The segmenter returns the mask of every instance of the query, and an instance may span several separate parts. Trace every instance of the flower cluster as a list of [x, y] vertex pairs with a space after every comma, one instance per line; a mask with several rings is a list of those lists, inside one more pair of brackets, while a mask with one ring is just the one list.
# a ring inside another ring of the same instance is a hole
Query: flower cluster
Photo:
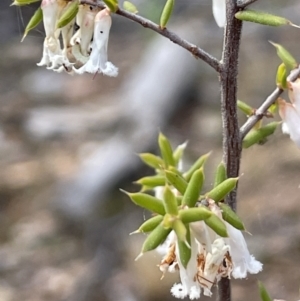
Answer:
[[289, 134], [291, 139], [295, 142], [298, 147], [300, 147], [300, 79], [298, 79], [294, 82], [288, 82], [289, 90], [289, 97], [292, 103], [287, 103], [285, 100], [281, 99], [278, 100], [279, 106], [279, 113], [283, 121], [282, 128], [283, 133]]
[[[225, 223], [228, 234], [228, 238], [224, 238], [219, 236], [206, 225], [204, 221], [190, 223], [190, 236], [191, 258], [185, 268], [180, 260], [178, 239], [173, 230], [169, 235], [168, 239], [158, 250], [159, 252], [165, 254], [159, 266], [164, 275], [167, 271], [172, 273], [179, 269], [181, 283], [175, 284], [171, 289], [171, 293], [176, 297], [182, 299], [188, 295], [191, 300], [200, 298], [202, 288], [204, 296], [212, 296], [211, 288], [215, 284], [223, 277], [245, 278], [248, 272], [252, 274], [256, 274], [262, 270], [262, 264], [253, 257], [249, 252], [244, 238], [240, 230], [235, 228], [225, 221]], [[213, 200], [208, 200], [209, 207], [217, 216], [222, 217], [221, 210]]]
[[[112, 22], [109, 8], [101, 9], [83, 4], [78, 6], [75, 2], [63, 0], [42, 0], [41, 7], [43, 14], [43, 22], [46, 35], [43, 46], [43, 55], [41, 61], [36, 65], [41, 66], [45, 66], [49, 69], [59, 72], [65, 71], [70, 74], [82, 74], [86, 72], [94, 74], [99, 73], [114, 77], [118, 75], [118, 70], [107, 58], [107, 49], [110, 29]], [[78, 13], [65, 25], [61, 28], [57, 27], [58, 22], [62, 16], [74, 3], [78, 8]], [[75, 23], [80, 28], [74, 33]], [[59, 38], [62, 35], [63, 46], [62, 48]]]
[[[243, 222], [229, 206], [224, 203], [224, 199], [236, 186], [238, 178], [227, 178], [225, 165], [221, 162], [217, 169], [216, 174], [214, 188], [204, 194], [200, 194], [204, 183], [204, 165], [210, 154], [202, 155], [186, 172], [181, 172], [181, 160], [186, 144], [181, 145], [173, 151], [170, 143], [164, 135], [160, 133], [158, 141], [161, 157], [148, 153], [140, 154], [141, 159], [149, 166], [155, 169], [156, 175], [139, 179], [136, 183], [142, 186], [140, 193], [127, 193], [134, 203], [152, 212], [153, 216], [144, 222], [135, 233], [149, 233], [142, 247], [142, 251], [137, 259], [145, 253], [156, 249], [163, 257], [159, 267], [164, 276], [168, 271], [172, 273], [179, 271], [181, 282], [172, 286], [171, 293], [178, 298], [185, 298], [196, 299], [200, 297], [202, 290], [204, 295], [212, 296], [211, 288], [223, 277], [245, 278], [248, 272], [254, 274], [262, 270], [262, 264], [256, 260], [249, 252], [245, 240], [241, 231], [245, 229]], [[147, 190], [154, 190], [154, 197], [143, 192]]]

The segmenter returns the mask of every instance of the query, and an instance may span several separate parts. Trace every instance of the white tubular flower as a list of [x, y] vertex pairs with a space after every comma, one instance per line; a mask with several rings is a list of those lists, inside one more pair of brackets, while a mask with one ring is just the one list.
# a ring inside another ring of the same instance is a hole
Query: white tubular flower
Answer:
[[110, 29], [112, 21], [110, 16], [110, 12], [107, 8], [97, 13], [95, 18], [94, 31], [93, 41], [92, 46], [92, 51], [90, 55], [89, 59], [85, 65], [78, 69], [73, 68], [74, 72], [78, 74], [82, 74], [86, 72], [94, 74], [98, 73], [102, 73], [109, 76], [116, 77], [118, 74], [118, 69], [111, 62], [107, 61], [107, 47]]
[[56, 64], [57, 57], [55, 60], [54, 58], [56, 56], [61, 56], [61, 50], [60, 43], [58, 38], [61, 30], [56, 30], [56, 23], [62, 11], [66, 5], [66, 2], [59, 0], [42, 0], [41, 7], [43, 11], [43, 22], [45, 30], [46, 37], [44, 43], [43, 56], [41, 60], [37, 65], [40, 66], [47, 66], [51, 63]]
[[238, 230], [226, 222], [226, 226], [229, 238], [224, 239], [230, 247], [230, 255], [232, 259], [233, 265], [233, 269], [232, 276], [235, 278], [245, 278], [248, 272], [252, 274], [256, 274], [262, 270], [262, 264], [254, 258], [254, 256], [249, 253], [246, 242], [240, 230]]
[[201, 288], [196, 278], [197, 270], [197, 262], [198, 246], [195, 239], [191, 234], [191, 257], [188, 263], [186, 269], [182, 264], [180, 260], [179, 250], [177, 241], [176, 244], [175, 252], [179, 269], [181, 283], [177, 284], [174, 284], [172, 288], [171, 287], [171, 292], [174, 297], [182, 299], [188, 296], [191, 300], [200, 298]]
[[282, 128], [283, 133], [289, 134], [291, 139], [295, 142], [298, 147], [300, 147], [300, 79], [296, 79], [298, 81], [289, 83], [289, 96], [292, 103], [288, 103], [282, 99], [279, 99], [279, 113], [283, 121]]
[[223, 27], [225, 26], [226, 18], [226, 1], [224, 0], [212, 0], [212, 8], [214, 17], [216, 22], [219, 27]]

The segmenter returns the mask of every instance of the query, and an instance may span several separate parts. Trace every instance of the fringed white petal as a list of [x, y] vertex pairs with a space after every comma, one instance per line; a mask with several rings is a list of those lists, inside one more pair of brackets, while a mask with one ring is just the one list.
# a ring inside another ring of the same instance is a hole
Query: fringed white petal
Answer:
[[250, 274], [255, 274], [261, 271], [263, 264], [258, 261], [249, 253], [246, 242], [240, 230], [238, 230], [226, 222], [226, 226], [229, 236], [230, 237], [225, 239], [227, 243], [230, 247], [230, 255], [232, 259], [233, 263], [233, 269], [232, 276], [235, 278], [244, 278], [247, 276], [247, 272], [252, 273]]
[[226, 18], [226, 1], [224, 0], [212, 0], [212, 8], [214, 17], [216, 22], [219, 27], [223, 27], [225, 26]]

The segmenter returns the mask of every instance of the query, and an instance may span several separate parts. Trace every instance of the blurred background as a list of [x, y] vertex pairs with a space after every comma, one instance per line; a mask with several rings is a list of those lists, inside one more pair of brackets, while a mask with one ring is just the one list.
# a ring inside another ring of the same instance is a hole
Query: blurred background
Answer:
[[[116, 79], [97, 75], [70, 76], [52, 72], [36, 66], [42, 55], [43, 27], [32, 31], [22, 44], [20, 41], [25, 27], [36, 6], [10, 7], [11, 0], [1, 0], [0, 5], [0, 292], [0, 301], [137, 301], [172, 300], [169, 290], [179, 276], [168, 275], [162, 280], [157, 266], [161, 258], [155, 252], [147, 254], [138, 261], [134, 261], [145, 237], [141, 235], [128, 236], [144, 219], [147, 213], [133, 205], [118, 189], [137, 191], [138, 187], [131, 182], [152, 172], [142, 165], [136, 153], [157, 151], [157, 135], [160, 130], [167, 134], [174, 146], [189, 140], [183, 163], [187, 167], [202, 154], [213, 151], [206, 168], [206, 189], [212, 186], [214, 170], [222, 157], [218, 78], [215, 72], [181, 48], [135, 23], [114, 15], [109, 44], [109, 60], [119, 67], [120, 74]], [[300, 217], [300, 150], [278, 129], [265, 145], [244, 150], [238, 196], [238, 212], [252, 236], [245, 234], [250, 250], [264, 265], [263, 272], [242, 281], [233, 280], [234, 300], [258, 300], [257, 279], [262, 280], [274, 299], [299, 300]], [[275, 75], [279, 60], [268, 40], [282, 44], [299, 60], [299, 29], [288, 27], [274, 28], [245, 23], [242, 40], [238, 97], [253, 106], [259, 106], [275, 87]], [[178, 0], [168, 28], [220, 58], [223, 31], [217, 27], [212, 17], [210, 0]], [[286, 17], [298, 25], [300, 5], [296, 0], [264, 0], [252, 6]], [[157, 22], [165, 0], [135, 0], [141, 14]], [[246, 118], [240, 115], [241, 125]]]

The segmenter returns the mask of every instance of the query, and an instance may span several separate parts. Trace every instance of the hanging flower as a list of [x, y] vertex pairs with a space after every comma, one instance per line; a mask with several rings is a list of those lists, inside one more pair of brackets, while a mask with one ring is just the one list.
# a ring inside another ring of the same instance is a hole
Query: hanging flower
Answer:
[[216, 22], [219, 27], [223, 27], [225, 26], [226, 18], [226, 1], [224, 0], [212, 0], [212, 8], [214, 17]]
[[294, 82], [289, 82], [289, 97], [292, 103], [287, 103], [284, 99], [279, 99], [279, 113], [283, 121], [282, 128], [283, 133], [289, 134], [291, 139], [295, 142], [298, 147], [300, 147], [300, 79], [296, 79], [298, 80]]
[[[178, 241], [174, 231], [171, 232], [163, 245], [158, 248], [160, 252], [165, 254], [159, 266], [164, 276], [167, 271], [172, 273], [179, 269], [181, 283], [174, 284], [171, 290], [172, 295], [178, 298], [182, 299], [188, 296], [191, 300], [199, 298], [202, 290], [204, 295], [208, 296], [212, 296], [211, 287], [215, 284], [223, 277], [245, 278], [248, 272], [252, 274], [256, 274], [262, 270], [262, 264], [256, 260], [249, 252], [244, 238], [241, 232], [226, 222], [224, 221], [229, 235], [228, 239], [220, 237], [207, 226], [203, 221], [190, 223], [190, 238], [191, 256], [186, 268], [181, 262], [180, 258]], [[210, 210], [219, 217], [223, 216], [221, 210], [213, 200], [208, 200]]]
[[94, 31], [92, 47], [92, 51], [87, 62], [79, 69], [73, 68], [76, 74], [82, 74], [86, 72], [94, 74], [98, 73], [102, 73], [106, 75], [114, 77], [118, 75], [118, 69], [112, 63], [107, 60], [107, 51], [109, 35], [110, 28], [112, 22], [109, 9], [106, 8], [98, 13], [95, 18]]

